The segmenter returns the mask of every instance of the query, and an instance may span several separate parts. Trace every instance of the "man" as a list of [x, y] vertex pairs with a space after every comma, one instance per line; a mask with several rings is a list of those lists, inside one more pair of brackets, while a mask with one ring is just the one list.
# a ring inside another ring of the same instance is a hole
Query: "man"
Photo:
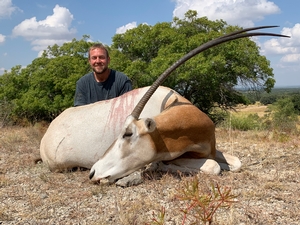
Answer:
[[85, 75], [78, 80], [76, 84], [76, 89], [75, 93], [74, 106], [79, 106], [88, 104], [103, 100], [114, 98], [119, 96], [127, 92], [132, 90], [132, 84], [130, 79], [124, 74], [118, 71], [113, 70], [107, 67], [110, 62], [110, 58], [107, 50], [104, 45], [100, 44], [96, 44], [89, 48], [88, 57], [89, 63], [93, 71]]

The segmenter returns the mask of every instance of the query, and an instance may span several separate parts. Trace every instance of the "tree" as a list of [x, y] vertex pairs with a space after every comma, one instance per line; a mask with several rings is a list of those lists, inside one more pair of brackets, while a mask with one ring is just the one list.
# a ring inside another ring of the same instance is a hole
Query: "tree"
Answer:
[[[246, 101], [242, 94], [234, 88], [238, 85], [244, 85], [269, 92], [274, 85], [273, 73], [269, 62], [265, 57], [260, 55], [258, 46], [248, 38], [243, 38], [219, 45], [205, 51], [189, 60], [179, 67], [173, 73], [163, 84], [177, 91], [206, 113], [210, 114], [214, 107], [230, 108], [237, 103], [245, 103]], [[31, 122], [43, 120], [50, 121], [65, 109], [72, 106], [76, 81], [83, 75], [90, 71], [87, 56], [88, 48], [94, 43], [88, 42], [89, 36], [85, 35], [81, 40], [73, 39], [70, 43], [65, 43], [61, 46], [55, 45], [49, 46], [42, 56], [37, 58], [25, 68], [17, 66], [0, 77], [0, 103], [10, 102], [11, 116], [16, 120], [24, 118]], [[151, 85], [161, 73], [185, 54], [204, 43], [228, 33], [241, 29], [236, 26], [229, 26], [224, 20], [211, 21], [204, 17], [198, 19], [196, 11], [188, 11], [183, 19], [174, 18], [172, 22], [166, 22], [158, 23], [153, 26], [141, 23], [137, 28], [131, 29], [122, 34], [116, 34], [113, 38], [113, 42], [109, 49], [111, 60], [110, 67], [123, 72], [130, 77], [135, 88]]]
[[297, 125], [298, 119], [297, 110], [295, 109], [292, 97], [289, 96], [278, 99], [274, 104], [268, 107], [270, 108], [272, 112], [271, 116], [272, 120], [273, 129], [276, 130], [283, 132], [291, 133], [292, 132], [297, 132]]
[[[165, 23], [158, 23], [154, 26], [143, 24], [139, 25], [138, 27], [127, 31], [123, 34], [116, 34], [113, 38], [111, 63], [111, 67], [125, 72], [132, 79], [134, 87], [142, 87], [153, 83], [159, 73], [155, 73], [151, 72], [152, 61], [158, 57], [159, 52], [163, 47], [168, 46], [176, 41], [180, 34], [176, 34], [176, 30], [172, 28], [171, 23], [163, 22]], [[165, 66], [164, 68], [160, 68], [159, 72], [163, 71], [169, 65], [157, 65], [157, 67]], [[170, 61], [169, 64], [173, 62], [174, 61]], [[122, 64], [122, 67], [118, 66]]]
[[1, 76], [0, 77], [0, 98], [1, 100], [5, 99], [10, 100], [10, 101], [19, 97], [20, 96], [20, 92], [19, 91], [23, 89], [24, 83], [21, 81], [20, 76], [22, 70], [20, 65], [14, 66], [16, 67], [11, 68], [11, 72], [4, 71], [6, 72]]
[[291, 96], [295, 111], [296, 111], [299, 116], [300, 112], [300, 92], [292, 94], [292, 96]]
[[[229, 108], [233, 106], [237, 103], [243, 103], [247, 100], [234, 88], [238, 85], [246, 85], [253, 89], [258, 88], [269, 92], [274, 85], [273, 73], [268, 60], [259, 54], [259, 47], [247, 37], [242, 39], [236, 40], [211, 48], [189, 60], [180, 67], [167, 79], [163, 85], [171, 87], [188, 99], [206, 113], [210, 113], [214, 106]], [[159, 23], [153, 26], [143, 24], [122, 34], [118, 34], [113, 37], [113, 42], [112, 49], [118, 52], [122, 59], [126, 59], [126, 64], [121, 68], [133, 79], [135, 87], [151, 85], [156, 78], [172, 64], [188, 52], [206, 42], [230, 32], [240, 29], [240, 27], [227, 25], [224, 20], [210, 21], [205, 17], [201, 18], [197, 18], [197, 12], [193, 11], [188, 11], [185, 15], [185, 19], [174, 18], [172, 23]], [[120, 62], [118, 58], [114, 62], [115, 66]]]
[[12, 112], [12, 116], [18, 120], [24, 118], [31, 122], [43, 120], [50, 121], [65, 109], [72, 106], [75, 90], [76, 81], [83, 75], [87, 73], [90, 69], [87, 58], [88, 49], [93, 43], [87, 41], [88, 36], [85, 36], [80, 40], [73, 39], [71, 43], [66, 43], [61, 46], [55, 45], [48, 48], [41, 57], [36, 58], [30, 65], [23, 69], [19, 66], [13, 68], [11, 72], [3, 75], [0, 79], [0, 91], [1, 89], [0, 100], [7, 99], [15, 103], [15, 106]]
[[20, 65], [18, 65], [12, 68], [11, 67], [11, 72], [4, 71], [6, 72], [1, 76], [0, 77], [0, 121], [1, 119], [0, 127], [5, 126], [3, 125], [9, 124], [10, 118], [12, 117], [13, 113], [12, 113], [16, 105], [15, 100], [19, 98], [22, 94], [22, 89], [27, 85], [20, 78], [21, 70], [22, 70]]

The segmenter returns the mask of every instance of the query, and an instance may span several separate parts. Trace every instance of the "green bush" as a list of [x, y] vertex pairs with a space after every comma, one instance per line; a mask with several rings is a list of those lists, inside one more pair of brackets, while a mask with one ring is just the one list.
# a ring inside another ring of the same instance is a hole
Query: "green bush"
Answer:
[[0, 128], [6, 126], [6, 125], [10, 125], [11, 122], [10, 117], [14, 106], [12, 102], [10, 102], [5, 99], [4, 100], [0, 100]]
[[274, 95], [264, 95], [266, 96], [262, 96], [260, 100], [259, 99], [260, 103], [262, 103], [264, 105], [274, 104], [273, 103], [277, 101], [278, 96]]
[[225, 120], [219, 125], [222, 127], [229, 127], [233, 129], [244, 131], [251, 130], [264, 130], [273, 131], [274, 134], [279, 134], [275, 136], [277, 137], [280, 133], [281, 138], [285, 133], [289, 137], [289, 134], [294, 134], [298, 132], [297, 125], [298, 121], [298, 114], [299, 114], [297, 102], [297, 95], [291, 96], [282, 97], [272, 104], [268, 106], [268, 114], [261, 118], [256, 114], [251, 114], [247, 115], [243, 114], [240, 115], [231, 113], [227, 115]]
[[294, 110], [295, 108], [297, 114], [300, 115], [300, 92], [296, 93], [295, 93], [291, 96], [294, 107]]
[[224, 123], [224, 122], [229, 115], [229, 112], [223, 109], [218, 107], [214, 107], [208, 115], [213, 122], [217, 125]]
[[227, 127], [229, 126], [233, 129], [245, 131], [250, 130], [261, 130], [262, 128], [262, 120], [257, 114], [241, 115], [229, 114], [222, 124], [221, 126]]
[[291, 97], [286, 97], [278, 99], [273, 105], [269, 106], [269, 107], [271, 111], [270, 117], [271, 123], [269, 122], [271, 126], [272, 129], [281, 132], [292, 133], [297, 132], [297, 125], [298, 119], [297, 110], [295, 109], [293, 101]]

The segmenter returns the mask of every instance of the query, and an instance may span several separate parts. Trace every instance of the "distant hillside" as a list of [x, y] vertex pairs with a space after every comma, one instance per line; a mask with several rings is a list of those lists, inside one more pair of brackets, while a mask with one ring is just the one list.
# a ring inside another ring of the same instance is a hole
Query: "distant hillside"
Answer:
[[271, 104], [275, 102], [278, 98], [281, 98], [287, 96], [293, 96], [291, 97], [295, 100], [292, 101], [298, 101], [300, 94], [300, 87], [296, 87], [289, 86], [291, 87], [276, 87], [272, 89], [270, 93], [268, 93], [263, 90], [259, 91], [260, 90], [255, 91], [244, 88], [237, 89], [237, 91], [241, 92], [250, 102], [250, 104], [252, 104], [256, 102], [260, 102], [263, 104]]

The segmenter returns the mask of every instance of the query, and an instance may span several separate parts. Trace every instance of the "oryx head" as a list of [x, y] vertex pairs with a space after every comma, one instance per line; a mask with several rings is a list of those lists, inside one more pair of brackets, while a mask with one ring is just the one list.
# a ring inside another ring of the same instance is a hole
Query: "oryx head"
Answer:
[[245, 29], [228, 34], [208, 42], [198, 47], [187, 54], [177, 61], [162, 74], [158, 78], [148, 90], [136, 106], [131, 114], [127, 118], [119, 136], [102, 157], [92, 166], [90, 173], [90, 179], [96, 181], [104, 178], [108, 178], [110, 182], [114, 181], [119, 178], [123, 177], [135, 171], [149, 163], [159, 159], [159, 153], [155, 148], [155, 142], [160, 140], [155, 140], [156, 124], [152, 118], [139, 119], [140, 114], [148, 101], [155, 91], [171, 73], [173, 71], [179, 66], [192, 57], [211, 47], [228, 41], [240, 38], [254, 36], [269, 36], [288, 37], [283, 35], [278, 34], [257, 32], [247, 33], [245, 32], [259, 29], [275, 27], [276, 26], [264, 26], [262, 27], [257, 27]]

